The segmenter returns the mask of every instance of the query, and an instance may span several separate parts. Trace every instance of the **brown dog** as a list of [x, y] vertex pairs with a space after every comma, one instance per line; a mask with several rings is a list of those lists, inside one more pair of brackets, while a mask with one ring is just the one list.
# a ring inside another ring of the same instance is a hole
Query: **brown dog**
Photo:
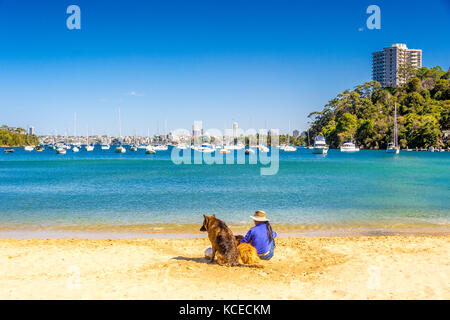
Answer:
[[241, 235], [236, 235], [235, 238], [237, 246], [237, 248], [239, 252], [239, 258], [238, 260], [240, 264], [245, 264], [254, 265], [258, 267], [262, 267], [260, 264], [261, 261], [257, 253], [257, 250], [251, 244], [247, 243], [240, 243], [240, 242], [244, 237]]
[[204, 221], [200, 231], [208, 231], [208, 237], [211, 242], [212, 246], [212, 256], [210, 261], [213, 262], [216, 255], [217, 255], [217, 261], [219, 265], [236, 266], [240, 263], [238, 262], [239, 256], [239, 252], [237, 248], [236, 241], [231, 231], [225, 223], [221, 220], [216, 218], [215, 215], [211, 216], [204, 216]]

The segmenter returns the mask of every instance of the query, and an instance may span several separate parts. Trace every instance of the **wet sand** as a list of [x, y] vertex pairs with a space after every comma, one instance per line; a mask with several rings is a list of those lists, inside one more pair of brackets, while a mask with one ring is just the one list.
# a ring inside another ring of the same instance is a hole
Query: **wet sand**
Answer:
[[208, 263], [203, 255], [205, 248], [210, 245], [208, 239], [124, 239], [120, 240], [70, 239], [18, 239], [0, 240], [0, 299], [450, 299], [450, 235], [405, 236], [319, 237], [291, 237], [278, 239], [274, 259], [263, 262], [264, 269], [238, 267], [230, 268]]

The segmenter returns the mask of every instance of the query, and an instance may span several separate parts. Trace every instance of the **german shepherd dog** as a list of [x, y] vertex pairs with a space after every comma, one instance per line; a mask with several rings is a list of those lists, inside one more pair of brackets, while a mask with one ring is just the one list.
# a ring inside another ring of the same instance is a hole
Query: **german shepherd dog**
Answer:
[[[209, 240], [211, 241], [212, 247], [212, 256], [210, 262], [214, 261], [215, 256], [217, 256], [217, 261], [219, 265], [232, 266], [241, 266], [262, 268], [263, 266], [259, 265], [260, 261], [255, 248], [250, 244], [244, 243], [242, 244], [238, 243], [242, 240], [243, 236], [238, 236], [234, 237], [228, 226], [221, 220], [216, 218], [215, 215], [211, 216], [204, 216], [203, 224], [199, 231], [207, 231]], [[252, 264], [250, 265], [243, 265], [245, 264]]]
[[212, 246], [212, 256], [210, 262], [213, 262], [216, 255], [217, 255], [217, 261], [219, 265], [232, 266], [236, 266], [240, 263], [238, 262], [239, 256], [239, 252], [237, 248], [236, 241], [231, 231], [225, 223], [221, 220], [216, 218], [215, 215], [211, 216], [204, 216], [204, 221], [200, 231], [208, 231], [208, 237], [211, 242]]

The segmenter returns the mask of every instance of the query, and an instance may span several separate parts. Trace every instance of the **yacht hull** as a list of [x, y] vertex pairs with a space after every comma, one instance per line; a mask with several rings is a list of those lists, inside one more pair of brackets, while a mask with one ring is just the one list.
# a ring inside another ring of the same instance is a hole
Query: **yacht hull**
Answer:
[[312, 149], [312, 153], [315, 154], [323, 154], [323, 155], [327, 154], [328, 150], [328, 148], [323, 148], [315, 147]]

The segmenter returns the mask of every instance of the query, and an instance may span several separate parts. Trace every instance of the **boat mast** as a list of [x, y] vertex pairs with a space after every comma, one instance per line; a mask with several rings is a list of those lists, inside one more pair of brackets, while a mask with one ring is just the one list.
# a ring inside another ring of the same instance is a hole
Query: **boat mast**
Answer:
[[76, 120], [77, 116], [75, 111], [74, 116], [74, 134], [75, 144], [76, 142], [76, 124], [77, 118]]
[[288, 131], [286, 141], [286, 145], [287, 145], [291, 144], [289, 142], [289, 137], [291, 125], [290, 120], [288, 122]]
[[122, 146], [122, 133], [121, 124], [120, 109], [120, 105], [118, 108], [118, 113], [119, 129], [119, 141]]
[[397, 114], [396, 101], [395, 103], [395, 108], [394, 125], [394, 144], [397, 149], [398, 146], [398, 136], [397, 119]]

